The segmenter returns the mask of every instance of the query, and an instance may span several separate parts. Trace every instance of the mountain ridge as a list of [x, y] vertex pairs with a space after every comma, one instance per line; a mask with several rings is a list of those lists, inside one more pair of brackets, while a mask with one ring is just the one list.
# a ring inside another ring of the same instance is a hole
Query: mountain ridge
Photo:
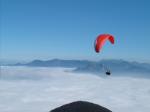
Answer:
[[50, 60], [45, 60], [47, 61], [39, 60], [34, 60], [30, 62], [22, 64], [22, 63], [13, 64], [12, 66], [22, 66], [39, 67], [59, 67], [72, 68], [76, 68], [72, 71], [74, 72], [78, 72], [93, 73], [95, 74], [104, 72], [103, 67], [103, 65], [108, 68], [115, 73], [135, 73], [150, 74], [150, 64], [148, 63], [142, 63], [134, 61], [128, 61], [120, 59], [117, 60], [117, 59], [102, 60], [98, 61], [80, 60], [69, 60], [57, 59], [54, 59]]

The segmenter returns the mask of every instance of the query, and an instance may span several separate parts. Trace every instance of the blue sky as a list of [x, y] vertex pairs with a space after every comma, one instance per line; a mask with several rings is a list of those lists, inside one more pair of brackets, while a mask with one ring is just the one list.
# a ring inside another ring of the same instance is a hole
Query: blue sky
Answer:
[[[115, 59], [136, 60], [150, 62], [150, 43], [149, 45], [150, 39], [150, 0], [1, 0], [1, 7], [0, 14], [1, 18], [0, 43], [0, 56], [1, 60], [9, 60], [26, 61], [36, 59], [41, 59], [45, 60], [54, 58], [67, 59], [87, 59], [91, 60], [110, 59]], [[97, 36], [102, 33], [109, 33], [115, 36], [115, 45], [111, 45], [108, 41], [105, 45], [102, 52], [98, 54], [94, 52], [93, 45], [94, 41]]]

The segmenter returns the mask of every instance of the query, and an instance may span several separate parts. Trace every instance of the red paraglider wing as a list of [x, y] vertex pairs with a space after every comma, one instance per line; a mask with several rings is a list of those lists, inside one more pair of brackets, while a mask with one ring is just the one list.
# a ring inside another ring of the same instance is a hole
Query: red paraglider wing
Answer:
[[106, 40], [109, 40], [113, 45], [114, 43], [114, 37], [112, 35], [108, 34], [101, 34], [103, 35], [99, 35], [95, 41], [95, 51], [98, 53], [100, 51]]

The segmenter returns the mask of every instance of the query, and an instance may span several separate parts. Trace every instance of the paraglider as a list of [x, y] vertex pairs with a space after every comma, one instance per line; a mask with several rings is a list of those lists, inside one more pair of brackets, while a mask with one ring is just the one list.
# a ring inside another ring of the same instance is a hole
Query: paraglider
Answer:
[[102, 34], [98, 36], [95, 41], [95, 50], [98, 54], [99, 53], [106, 41], [109, 40], [113, 45], [114, 43], [114, 37], [112, 35], [108, 34]]
[[[99, 53], [102, 49], [102, 48], [107, 40], [110, 41], [111, 44], [114, 44], [115, 40], [114, 41], [114, 36], [113, 36], [109, 34], [102, 34], [100, 35], [96, 38], [94, 46], [96, 54], [97, 53]], [[105, 67], [104, 65], [101, 66], [105, 69], [106, 73], [105, 71], [106, 75], [111, 75], [111, 71], [107, 68], [109, 67]]]

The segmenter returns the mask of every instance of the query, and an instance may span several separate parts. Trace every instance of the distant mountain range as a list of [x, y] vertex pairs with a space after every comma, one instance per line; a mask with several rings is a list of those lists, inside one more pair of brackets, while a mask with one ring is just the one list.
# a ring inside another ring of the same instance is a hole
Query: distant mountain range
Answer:
[[84, 60], [65, 60], [57, 59], [53, 59], [51, 60], [44, 61], [40, 60], [35, 60], [31, 62], [23, 64], [21, 63], [13, 64], [16, 66], [26, 66], [41, 67], [63, 67], [70, 68], [79, 67], [83, 67], [87, 65], [89, 65], [87, 64], [91, 62], [90, 61]]
[[[150, 64], [148, 63], [146, 63], [132, 62], [121, 60], [102, 60], [98, 62], [88, 63], [89, 64], [83, 67], [79, 67], [74, 70], [76, 72], [84, 72], [98, 74], [106, 72], [107, 69], [111, 71], [113, 74], [114, 75], [120, 76], [123, 75], [134, 76], [132, 77], [136, 76], [145, 77], [150, 77]], [[106, 70], [104, 69], [105, 67], [106, 69]]]
[[24, 66], [41, 67], [62, 67], [71, 68], [75, 68], [73, 72], [77, 72], [92, 73], [97, 74], [105, 72], [106, 69], [108, 69], [114, 73], [128, 73], [145, 74], [149, 74], [150, 76], [150, 64], [148, 63], [131, 62], [123, 60], [102, 60], [97, 62], [85, 60], [68, 60], [55, 59], [51, 60], [44, 61], [40, 60], [35, 60], [31, 62], [23, 64], [21, 63], [14, 64], [13, 66]]

